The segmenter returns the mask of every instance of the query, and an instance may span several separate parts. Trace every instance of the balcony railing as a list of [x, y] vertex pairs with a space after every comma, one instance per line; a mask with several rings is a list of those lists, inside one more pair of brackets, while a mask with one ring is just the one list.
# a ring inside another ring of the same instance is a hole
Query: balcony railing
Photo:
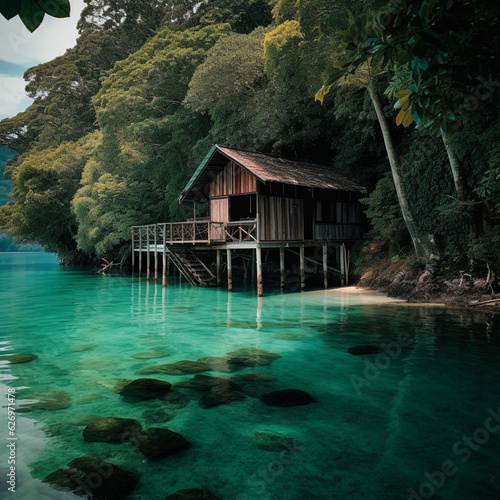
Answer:
[[251, 220], [228, 222], [212, 222], [208, 220], [196, 220], [184, 222], [164, 223], [136, 226], [132, 226], [132, 239], [135, 249], [152, 249], [160, 245], [176, 244], [180, 243], [203, 244], [209, 244], [213, 242], [232, 242], [257, 241], [257, 227], [256, 220]]

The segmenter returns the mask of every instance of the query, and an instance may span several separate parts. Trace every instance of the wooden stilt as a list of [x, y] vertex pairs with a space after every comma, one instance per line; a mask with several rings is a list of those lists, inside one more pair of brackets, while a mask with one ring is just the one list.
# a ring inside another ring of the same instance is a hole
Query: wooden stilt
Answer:
[[142, 228], [140, 228], [139, 231], [139, 277], [141, 277], [142, 267]]
[[167, 276], [171, 276], [170, 268], [171, 266], [171, 261], [170, 256], [167, 256]]
[[346, 249], [345, 251], [346, 259], [345, 269], [346, 277], [346, 286], [349, 286], [349, 276], [350, 258], [350, 249]]
[[251, 283], [252, 285], [256, 283], [256, 260], [252, 258], [251, 261]]
[[343, 244], [339, 247], [340, 257], [340, 268], [341, 282], [341, 286], [345, 286], [345, 245]]
[[262, 261], [261, 248], [259, 244], [256, 248], [256, 255], [257, 277], [257, 296], [262, 298], [263, 294], [263, 287], [262, 266]]
[[132, 269], [132, 275], [134, 274], [135, 260], [134, 240], [134, 231], [132, 228], [131, 241], [131, 247], [132, 253], [131, 257], [132, 263], [131, 261]]
[[323, 244], [323, 268], [324, 288], [327, 289], [328, 287], [328, 249], [327, 244]]
[[305, 290], [305, 249], [303, 245], [301, 245], [300, 248], [300, 274], [301, 286], [301, 290]]
[[232, 291], [232, 262], [231, 249], [227, 249], [227, 271], [228, 287], [228, 291]]
[[221, 252], [220, 250], [216, 250], [216, 268], [217, 282], [217, 286], [221, 286], [222, 282], [221, 271]]
[[163, 228], [163, 240], [162, 261], [162, 287], [165, 288], [167, 284], [166, 275], [167, 275], [166, 262], [167, 257], [166, 256], [166, 229], [164, 225]]
[[157, 281], [158, 277], [158, 260], [157, 241], [157, 228], [155, 225], [154, 230], [154, 280]]
[[280, 285], [281, 289], [284, 289], [285, 285], [285, 249], [281, 246], [279, 250], [280, 260]]
[[146, 279], [149, 280], [150, 278], [150, 234], [149, 227], [147, 227], [147, 233], [146, 240], [147, 250], [146, 248], [147, 254], [147, 262]]

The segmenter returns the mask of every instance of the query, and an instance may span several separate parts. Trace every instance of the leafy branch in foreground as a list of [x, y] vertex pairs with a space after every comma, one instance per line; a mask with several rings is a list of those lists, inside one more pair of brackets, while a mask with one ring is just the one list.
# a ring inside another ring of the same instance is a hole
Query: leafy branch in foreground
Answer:
[[370, 61], [381, 68], [394, 70], [405, 68], [411, 72], [411, 80], [407, 88], [402, 88], [397, 95], [397, 123], [407, 127], [412, 123], [429, 128], [433, 133], [455, 131], [464, 119], [479, 121], [486, 105], [500, 105], [499, 55], [497, 47], [500, 40], [498, 25], [500, 6], [499, 2], [441, 0], [376, 0], [373, 3], [374, 13], [356, 18], [352, 16], [350, 27], [342, 32], [340, 44], [342, 55], [326, 72], [323, 86], [316, 95], [316, 99], [322, 101], [332, 85], [348, 74], [353, 73], [365, 62]]
[[69, 0], [0, 0], [0, 13], [8, 20], [18, 16], [29, 31], [33, 32], [40, 26], [46, 14], [58, 18], [65, 18], [70, 16], [70, 5]]

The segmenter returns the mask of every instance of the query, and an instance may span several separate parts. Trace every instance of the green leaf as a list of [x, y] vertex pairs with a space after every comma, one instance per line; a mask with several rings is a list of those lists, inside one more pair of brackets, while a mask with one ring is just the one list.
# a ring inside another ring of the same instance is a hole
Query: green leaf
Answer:
[[70, 5], [69, 0], [35, 0], [39, 7], [40, 7], [48, 14], [53, 17], [60, 18], [65, 18], [70, 16]]
[[22, 0], [21, 8], [19, 12], [19, 16], [21, 20], [28, 30], [32, 32], [36, 30], [43, 20], [45, 13], [38, 5], [34, 0]]
[[20, 10], [21, 6], [21, 0], [0, 0], [0, 13], [8, 20], [9, 20], [18, 14]]

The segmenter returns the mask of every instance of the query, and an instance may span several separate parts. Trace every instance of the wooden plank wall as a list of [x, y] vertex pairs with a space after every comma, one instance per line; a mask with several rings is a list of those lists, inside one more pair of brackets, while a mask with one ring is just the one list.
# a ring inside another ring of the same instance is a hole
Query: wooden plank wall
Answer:
[[260, 196], [259, 213], [260, 239], [267, 241], [299, 241], [304, 240], [304, 200], [296, 198], [277, 197], [269, 196]]
[[250, 173], [232, 162], [228, 162], [226, 166], [216, 177], [212, 182], [210, 186], [210, 198], [214, 197], [232, 195], [251, 193], [255, 193], [257, 189], [257, 178]]
[[210, 199], [210, 217], [211, 221], [216, 222], [229, 222], [229, 197], [223, 198]]

